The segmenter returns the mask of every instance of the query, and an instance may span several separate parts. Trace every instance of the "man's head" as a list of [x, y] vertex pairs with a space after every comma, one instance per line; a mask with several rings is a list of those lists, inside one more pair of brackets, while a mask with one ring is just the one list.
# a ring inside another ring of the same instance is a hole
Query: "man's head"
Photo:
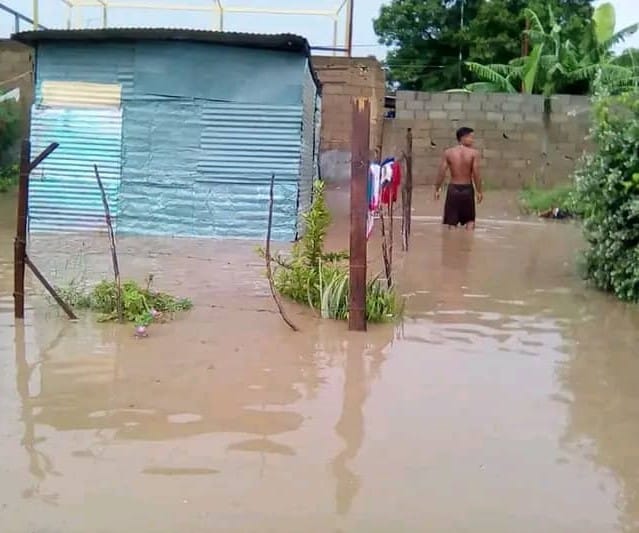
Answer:
[[457, 141], [464, 146], [472, 147], [474, 140], [474, 129], [467, 127], [462, 127], [457, 130], [456, 135]]

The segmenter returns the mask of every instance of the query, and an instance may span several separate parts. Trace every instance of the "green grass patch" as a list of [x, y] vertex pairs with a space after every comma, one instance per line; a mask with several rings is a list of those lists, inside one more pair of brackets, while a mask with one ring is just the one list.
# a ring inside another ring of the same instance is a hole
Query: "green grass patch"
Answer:
[[[314, 185], [314, 193], [312, 205], [304, 215], [306, 230], [301, 240], [294, 245], [289, 258], [278, 254], [273, 257], [275, 268], [273, 275], [274, 284], [278, 293], [293, 301], [307, 305], [318, 312], [322, 318], [344, 320], [348, 319], [349, 295], [349, 282], [348, 253], [344, 251], [328, 252], [324, 251], [324, 241], [330, 222], [330, 215], [324, 199], [324, 182], [317, 181]], [[372, 323], [390, 322], [397, 319], [402, 310], [401, 302], [393, 287], [388, 287], [383, 279], [374, 278], [366, 285], [366, 319]], [[258, 251], [264, 258], [264, 249]]]
[[563, 185], [552, 188], [544, 189], [533, 187], [526, 188], [520, 192], [519, 199], [519, 204], [523, 212], [529, 214], [533, 213], [537, 214], [556, 208], [575, 213], [574, 198], [574, 190], [572, 186], [568, 185]]
[[[124, 319], [137, 325], [142, 325], [146, 326], [153, 322], [162, 321], [173, 319], [176, 313], [192, 309], [192, 302], [188, 299], [178, 298], [162, 292], [156, 291], [151, 288], [152, 279], [150, 275], [144, 287], [134, 281], [128, 280], [122, 282], [122, 303]], [[118, 292], [114, 281], [102, 281], [88, 292], [74, 285], [64, 288], [59, 288], [58, 291], [62, 298], [74, 308], [89, 310], [98, 314], [98, 321], [103, 322], [114, 321], [118, 320]]]

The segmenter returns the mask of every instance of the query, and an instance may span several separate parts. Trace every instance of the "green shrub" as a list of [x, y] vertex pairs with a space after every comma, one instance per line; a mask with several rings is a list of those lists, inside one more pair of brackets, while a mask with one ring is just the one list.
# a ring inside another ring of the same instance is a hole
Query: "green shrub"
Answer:
[[4, 167], [0, 167], [0, 193], [5, 193], [12, 189], [17, 185], [19, 172], [18, 165], [12, 165]]
[[619, 96], [610, 96], [603, 88], [599, 88], [594, 100], [594, 110], [592, 134], [596, 145], [595, 152], [584, 157], [575, 175], [576, 199], [582, 210], [584, 234], [588, 246], [583, 257], [583, 271], [585, 278], [602, 290], [611, 292], [624, 301], [639, 302], [639, 90]]
[[[308, 212], [303, 215], [307, 230], [301, 240], [294, 245], [290, 257], [285, 258], [280, 255], [273, 258], [276, 265], [273, 277], [276, 290], [282, 295], [292, 300], [309, 306], [318, 311], [323, 318], [343, 320], [348, 318], [349, 286], [349, 278], [346, 252], [324, 253], [324, 241], [330, 222], [330, 215], [324, 199], [324, 183], [319, 181], [314, 184], [314, 199]], [[399, 308], [395, 292], [376, 278], [367, 283], [367, 295], [366, 314], [368, 322], [386, 322], [397, 316]], [[265, 251], [259, 250], [263, 257]]]
[[[187, 299], [181, 299], [151, 289], [152, 276], [149, 278], [145, 288], [133, 281], [123, 281], [122, 286], [122, 301], [125, 320], [140, 325], [147, 325], [158, 318], [171, 319], [177, 312], [192, 309], [192, 302]], [[98, 313], [98, 320], [102, 322], [109, 321], [114, 321], [118, 319], [117, 304], [117, 288], [113, 281], [102, 281], [89, 292], [83, 291], [80, 287], [72, 286], [58, 290], [63, 299], [73, 307], [90, 310]]]
[[519, 204], [523, 212], [528, 214], [544, 212], [554, 208], [558, 208], [575, 213], [574, 190], [573, 186], [564, 185], [548, 189], [544, 189], [535, 187], [529, 187], [522, 190], [519, 196]]
[[13, 100], [7, 100], [0, 103], [0, 157], [19, 140], [20, 130], [20, 106]]

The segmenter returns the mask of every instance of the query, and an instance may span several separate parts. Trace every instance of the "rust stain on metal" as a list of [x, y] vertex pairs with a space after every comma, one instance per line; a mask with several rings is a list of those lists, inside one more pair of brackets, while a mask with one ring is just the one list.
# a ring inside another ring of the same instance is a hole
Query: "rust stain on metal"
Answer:
[[356, 98], [353, 104], [352, 123], [352, 148], [350, 212], [350, 258], [349, 262], [350, 274], [349, 329], [355, 331], [366, 331], [366, 270], [367, 254], [366, 231], [367, 203], [367, 178], [370, 131], [370, 101], [365, 98]]

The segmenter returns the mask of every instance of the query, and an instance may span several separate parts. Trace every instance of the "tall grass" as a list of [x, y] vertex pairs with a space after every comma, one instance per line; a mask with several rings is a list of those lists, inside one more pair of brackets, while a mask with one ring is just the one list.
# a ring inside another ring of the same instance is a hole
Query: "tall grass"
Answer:
[[554, 208], [558, 208], [572, 212], [576, 212], [576, 208], [574, 200], [574, 188], [570, 185], [563, 185], [552, 188], [546, 189], [534, 187], [529, 187], [522, 190], [519, 195], [519, 204], [523, 212], [528, 214], [544, 212]]
[[[286, 258], [279, 255], [274, 258], [276, 265], [274, 280], [276, 289], [281, 295], [299, 303], [305, 304], [317, 311], [322, 318], [344, 320], [348, 318], [349, 291], [348, 254], [344, 252], [324, 252], [324, 239], [330, 223], [330, 216], [324, 200], [324, 182], [315, 182], [314, 187], [314, 199], [309, 210], [304, 216], [307, 231], [300, 242], [295, 244], [290, 257]], [[366, 318], [371, 323], [389, 321], [398, 316], [399, 308], [397, 296], [393, 288], [388, 288], [376, 278], [368, 282], [366, 290]]]

